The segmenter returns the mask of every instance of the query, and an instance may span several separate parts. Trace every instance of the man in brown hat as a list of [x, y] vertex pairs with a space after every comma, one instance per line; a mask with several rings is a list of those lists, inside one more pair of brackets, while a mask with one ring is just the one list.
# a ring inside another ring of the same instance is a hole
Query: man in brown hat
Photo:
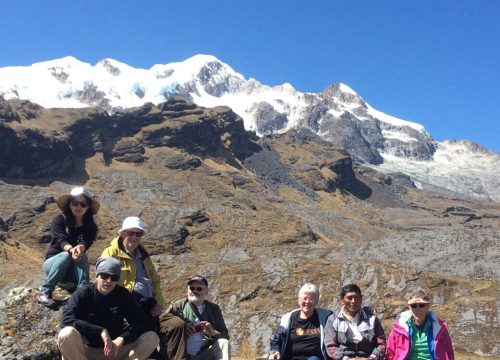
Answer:
[[172, 314], [184, 321], [187, 332], [184, 344], [189, 359], [194, 360], [230, 360], [229, 334], [221, 310], [219, 306], [207, 300], [209, 289], [207, 280], [204, 276], [198, 275], [193, 275], [187, 279], [187, 298], [180, 299], [173, 302], [165, 313], [160, 317], [160, 324], [162, 328], [167, 328]]

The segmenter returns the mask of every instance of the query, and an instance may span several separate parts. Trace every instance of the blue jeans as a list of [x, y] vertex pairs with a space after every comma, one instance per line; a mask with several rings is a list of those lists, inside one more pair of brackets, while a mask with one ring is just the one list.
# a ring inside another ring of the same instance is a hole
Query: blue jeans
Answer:
[[307, 360], [320, 360], [320, 358], [316, 356], [310, 356], [312, 357], [308, 357]]
[[82, 253], [80, 262], [74, 262], [71, 256], [68, 252], [64, 251], [44, 261], [43, 267], [47, 277], [45, 284], [41, 287], [47, 291], [52, 292], [57, 284], [61, 282], [67, 282], [76, 284], [79, 287], [88, 283], [89, 275], [89, 267], [88, 258], [86, 252]]

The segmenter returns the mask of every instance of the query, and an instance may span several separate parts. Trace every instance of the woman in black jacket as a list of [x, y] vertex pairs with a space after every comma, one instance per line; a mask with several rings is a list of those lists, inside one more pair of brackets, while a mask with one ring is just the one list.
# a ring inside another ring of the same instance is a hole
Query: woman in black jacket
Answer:
[[88, 283], [89, 275], [89, 265], [86, 252], [95, 240], [98, 228], [93, 219], [99, 208], [99, 203], [93, 198], [88, 190], [82, 187], [76, 187], [71, 190], [70, 194], [66, 194], [59, 197], [57, 205], [63, 212], [52, 219], [51, 234], [52, 239], [43, 266], [47, 278], [37, 297], [38, 302], [52, 308], [56, 303], [52, 298], [52, 293], [56, 285], [61, 282], [82, 286]]

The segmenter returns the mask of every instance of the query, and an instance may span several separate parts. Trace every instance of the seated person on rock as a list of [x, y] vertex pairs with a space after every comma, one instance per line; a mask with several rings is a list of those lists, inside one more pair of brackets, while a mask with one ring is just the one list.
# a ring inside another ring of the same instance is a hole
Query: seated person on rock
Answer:
[[397, 321], [394, 325], [388, 338], [386, 360], [403, 360], [407, 359], [412, 360], [455, 360], [454, 352], [452, 342], [445, 323], [437, 318], [436, 314], [430, 310], [431, 302], [429, 296], [425, 294], [422, 290], [417, 290], [411, 296], [407, 303], [409, 309], [401, 313]]
[[271, 340], [270, 345], [271, 349], [269, 359], [286, 360], [324, 360], [326, 352], [323, 344], [324, 336], [324, 329], [327, 319], [332, 313], [332, 311], [317, 307], [320, 297], [320, 293], [315, 284], [307, 283], [299, 289], [298, 298], [298, 302], [299, 308], [292, 311], [284, 315], [281, 319], [280, 323]]
[[172, 303], [168, 310], [160, 316], [160, 324], [162, 331], [168, 331], [171, 322], [176, 321], [179, 317], [184, 322], [187, 329], [187, 337], [183, 338], [184, 342], [180, 346], [185, 346], [190, 360], [229, 360], [230, 356], [229, 335], [220, 307], [213, 303], [206, 300], [209, 291], [207, 278], [199, 275], [194, 275], [187, 279], [187, 298], [177, 300]]
[[325, 329], [325, 337], [324, 341], [327, 352], [328, 359], [343, 360], [352, 358], [355, 359], [377, 359], [381, 360], [385, 358], [385, 341], [384, 330], [379, 319], [374, 313], [373, 309], [366, 307], [362, 308], [362, 296], [360, 288], [354, 284], [345, 285], [341, 290], [340, 299], [343, 307], [329, 316]]
[[183, 359], [183, 352], [179, 350], [178, 339], [184, 336], [185, 330], [183, 323], [179, 320], [176, 325], [171, 327], [168, 334], [160, 334], [159, 327], [159, 315], [162, 313], [163, 301], [160, 284], [160, 279], [148, 253], [141, 243], [141, 241], [146, 232], [147, 226], [139, 217], [127, 217], [123, 222], [121, 229], [118, 232], [119, 236], [113, 239], [110, 245], [102, 252], [101, 257], [113, 257], [121, 261], [121, 273], [118, 285], [122, 286], [128, 290], [140, 305], [144, 311], [150, 329], [156, 331], [160, 335], [161, 341], [160, 352], [159, 357], [175, 360], [179, 360]]
[[[117, 286], [117, 282], [120, 275], [120, 262], [116, 258], [98, 258], [96, 265], [96, 282], [79, 288], [72, 295], [62, 311], [61, 330], [58, 336], [58, 346], [64, 360], [126, 359], [146, 359], [159, 344], [159, 339], [155, 331], [147, 331], [147, 325], [141, 309], [130, 293], [121, 286]], [[125, 319], [128, 325], [124, 328]]]
[[51, 224], [51, 243], [47, 252], [43, 268], [47, 276], [45, 282], [37, 296], [38, 302], [49, 307], [54, 307], [57, 303], [51, 298], [54, 288], [62, 283], [74, 290], [75, 285], [79, 287], [89, 283], [89, 264], [86, 252], [96, 239], [98, 228], [93, 217], [99, 210], [99, 203], [93, 198], [87, 189], [80, 187], [74, 187], [69, 194], [61, 195], [56, 202], [62, 213], [54, 217]]

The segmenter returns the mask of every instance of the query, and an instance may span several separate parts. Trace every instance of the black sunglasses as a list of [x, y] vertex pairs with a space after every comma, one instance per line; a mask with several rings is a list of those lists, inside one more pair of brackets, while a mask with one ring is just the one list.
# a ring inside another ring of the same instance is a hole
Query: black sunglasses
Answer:
[[411, 308], [415, 308], [420, 307], [418, 308], [423, 308], [427, 306], [427, 304], [411, 304], [411, 306], [410, 304]]
[[192, 291], [195, 291], [200, 292], [204, 289], [201, 287], [197, 287], [191, 286], [188, 288]]
[[89, 205], [87, 201], [83, 201], [71, 200], [70, 203], [73, 207], [77, 207], [79, 206], [83, 208], [87, 208]]
[[128, 235], [126, 236], [131, 236], [142, 237], [144, 234], [144, 232], [138, 231], [133, 231], [125, 230], [124, 232]]
[[119, 280], [120, 276], [118, 275], [112, 275], [104, 273], [102, 273], [98, 275], [102, 278], [100, 279], [106, 280], [110, 278], [112, 280], [110, 281], [117, 282]]

